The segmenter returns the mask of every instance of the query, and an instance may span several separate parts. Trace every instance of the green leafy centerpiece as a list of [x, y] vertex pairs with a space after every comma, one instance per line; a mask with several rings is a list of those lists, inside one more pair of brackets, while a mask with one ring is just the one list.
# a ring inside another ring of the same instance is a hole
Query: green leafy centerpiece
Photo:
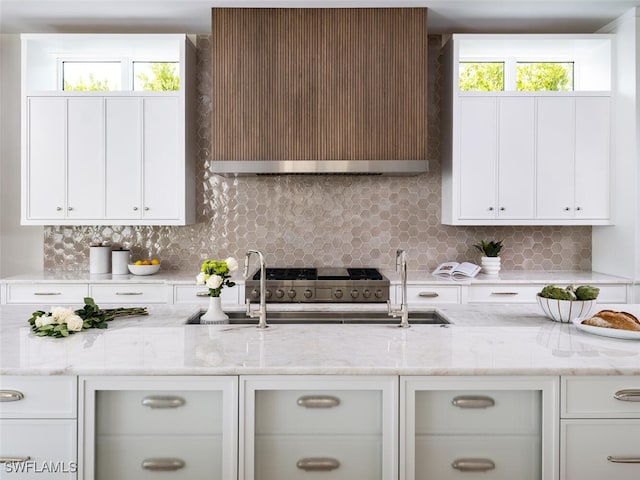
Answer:
[[39, 310], [34, 312], [28, 321], [36, 336], [66, 337], [73, 333], [92, 328], [104, 329], [108, 327], [107, 322], [120, 317], [148, 315], [147, 307], [121, 307], [109, 309], [100, 309], [91, 297], [84, 297], [84, 307], [75, 311], [69, 308], [61, 307], [52, 307], [49, 312]]

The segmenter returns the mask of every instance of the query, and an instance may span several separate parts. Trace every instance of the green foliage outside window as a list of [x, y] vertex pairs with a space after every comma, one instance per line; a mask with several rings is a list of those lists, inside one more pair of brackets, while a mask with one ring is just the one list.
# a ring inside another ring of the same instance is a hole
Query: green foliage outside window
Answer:
[[66, 91], [109, 91], [115, 88], [110, 87], [108, 79], [96, 79], [93, 73], [88, 73], [88, 79], [81, 77], [76, 81], [73, 84], [66, 80], [64, 80], [64, 85], [63, 89]]
[[140, 82], [140, 88], [136, 87], [138, 89], [145, 91], [177, 91], [180, 87], [180, 79], [178, 74], [176, 71], [176, 63], [153, 63], [148, 66], [152, 74], [141, 73], [136, 76], [136, 80]]
[[573, 90], [573, 63], [567, 63], [553, 62], [541, 63], [518, 63], [516, 67], [516, 91], [569, 91]]
[[504, 91], [504, 63], [500, 62], [461, 62], [459, 65], [459, 91]]

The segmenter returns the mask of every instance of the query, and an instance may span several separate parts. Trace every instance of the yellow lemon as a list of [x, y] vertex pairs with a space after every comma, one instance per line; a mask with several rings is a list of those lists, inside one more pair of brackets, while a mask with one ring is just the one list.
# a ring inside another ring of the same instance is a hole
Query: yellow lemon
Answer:
[[142, 264], [145, 265], [149, 265], [152, 263], [148, 260], [144, 260]]
[[153, 265], [157, 265], [160, 264], [160, 261], [156, 258], [155, 258], [151, 260], [151, 264]]
[[138, 260], [133, 264], [136, 265], [143, 265], [143, 264], [142, 260]]

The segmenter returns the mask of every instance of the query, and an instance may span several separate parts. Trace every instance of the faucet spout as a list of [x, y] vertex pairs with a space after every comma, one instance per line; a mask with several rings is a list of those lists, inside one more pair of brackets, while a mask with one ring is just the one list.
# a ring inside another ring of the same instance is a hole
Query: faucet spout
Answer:
[[408, 319], [407, 294], [407, 267], [406, 252], [401, 249], [397, 249], [396, 254], [396, 272], [400, 271], [401, 291], [401, 302], [399, 310], [392, 310], [390, 301], [388, 301], [388, 314], [394, 318], [399, 316], [401, 319], [399, 327], [406, 328], [410, 327]]
[[247, 277], [249, 270], [250, 255], [255, 254], [258, 256], [260, 268], [260, 305], [258, 310], [252, 310], [249, 297], [246, 300], [247, 315], [251, 318], [259, 318], [257, 328], [264, 329], [268, 327], [266, 320], [266, 268], [264, 256], [259, 250], [250, 250], [246, 251], [244, 269], [244, 277]]

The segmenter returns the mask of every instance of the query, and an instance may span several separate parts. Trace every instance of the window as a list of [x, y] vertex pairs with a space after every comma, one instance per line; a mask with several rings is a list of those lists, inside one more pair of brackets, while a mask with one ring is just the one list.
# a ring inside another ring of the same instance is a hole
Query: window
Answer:
[[504, 91], [504, 62], [460, 62], [459, 67], [459, 91]]
[[574, 62], [518, 62], [516, 66], [516, 91], [570, 91], [574, 90]]
[[133, 62], [133, 89], [139, 91], [177, 91], [180, 87], [180, 80], [178, 72], [178, 62]]
[[121, 66], [120, 62], [77, 61], [64, 61], [62, 64], [62, 70], [63, 90], [68, 91], [108, 91], [121, 90]]

